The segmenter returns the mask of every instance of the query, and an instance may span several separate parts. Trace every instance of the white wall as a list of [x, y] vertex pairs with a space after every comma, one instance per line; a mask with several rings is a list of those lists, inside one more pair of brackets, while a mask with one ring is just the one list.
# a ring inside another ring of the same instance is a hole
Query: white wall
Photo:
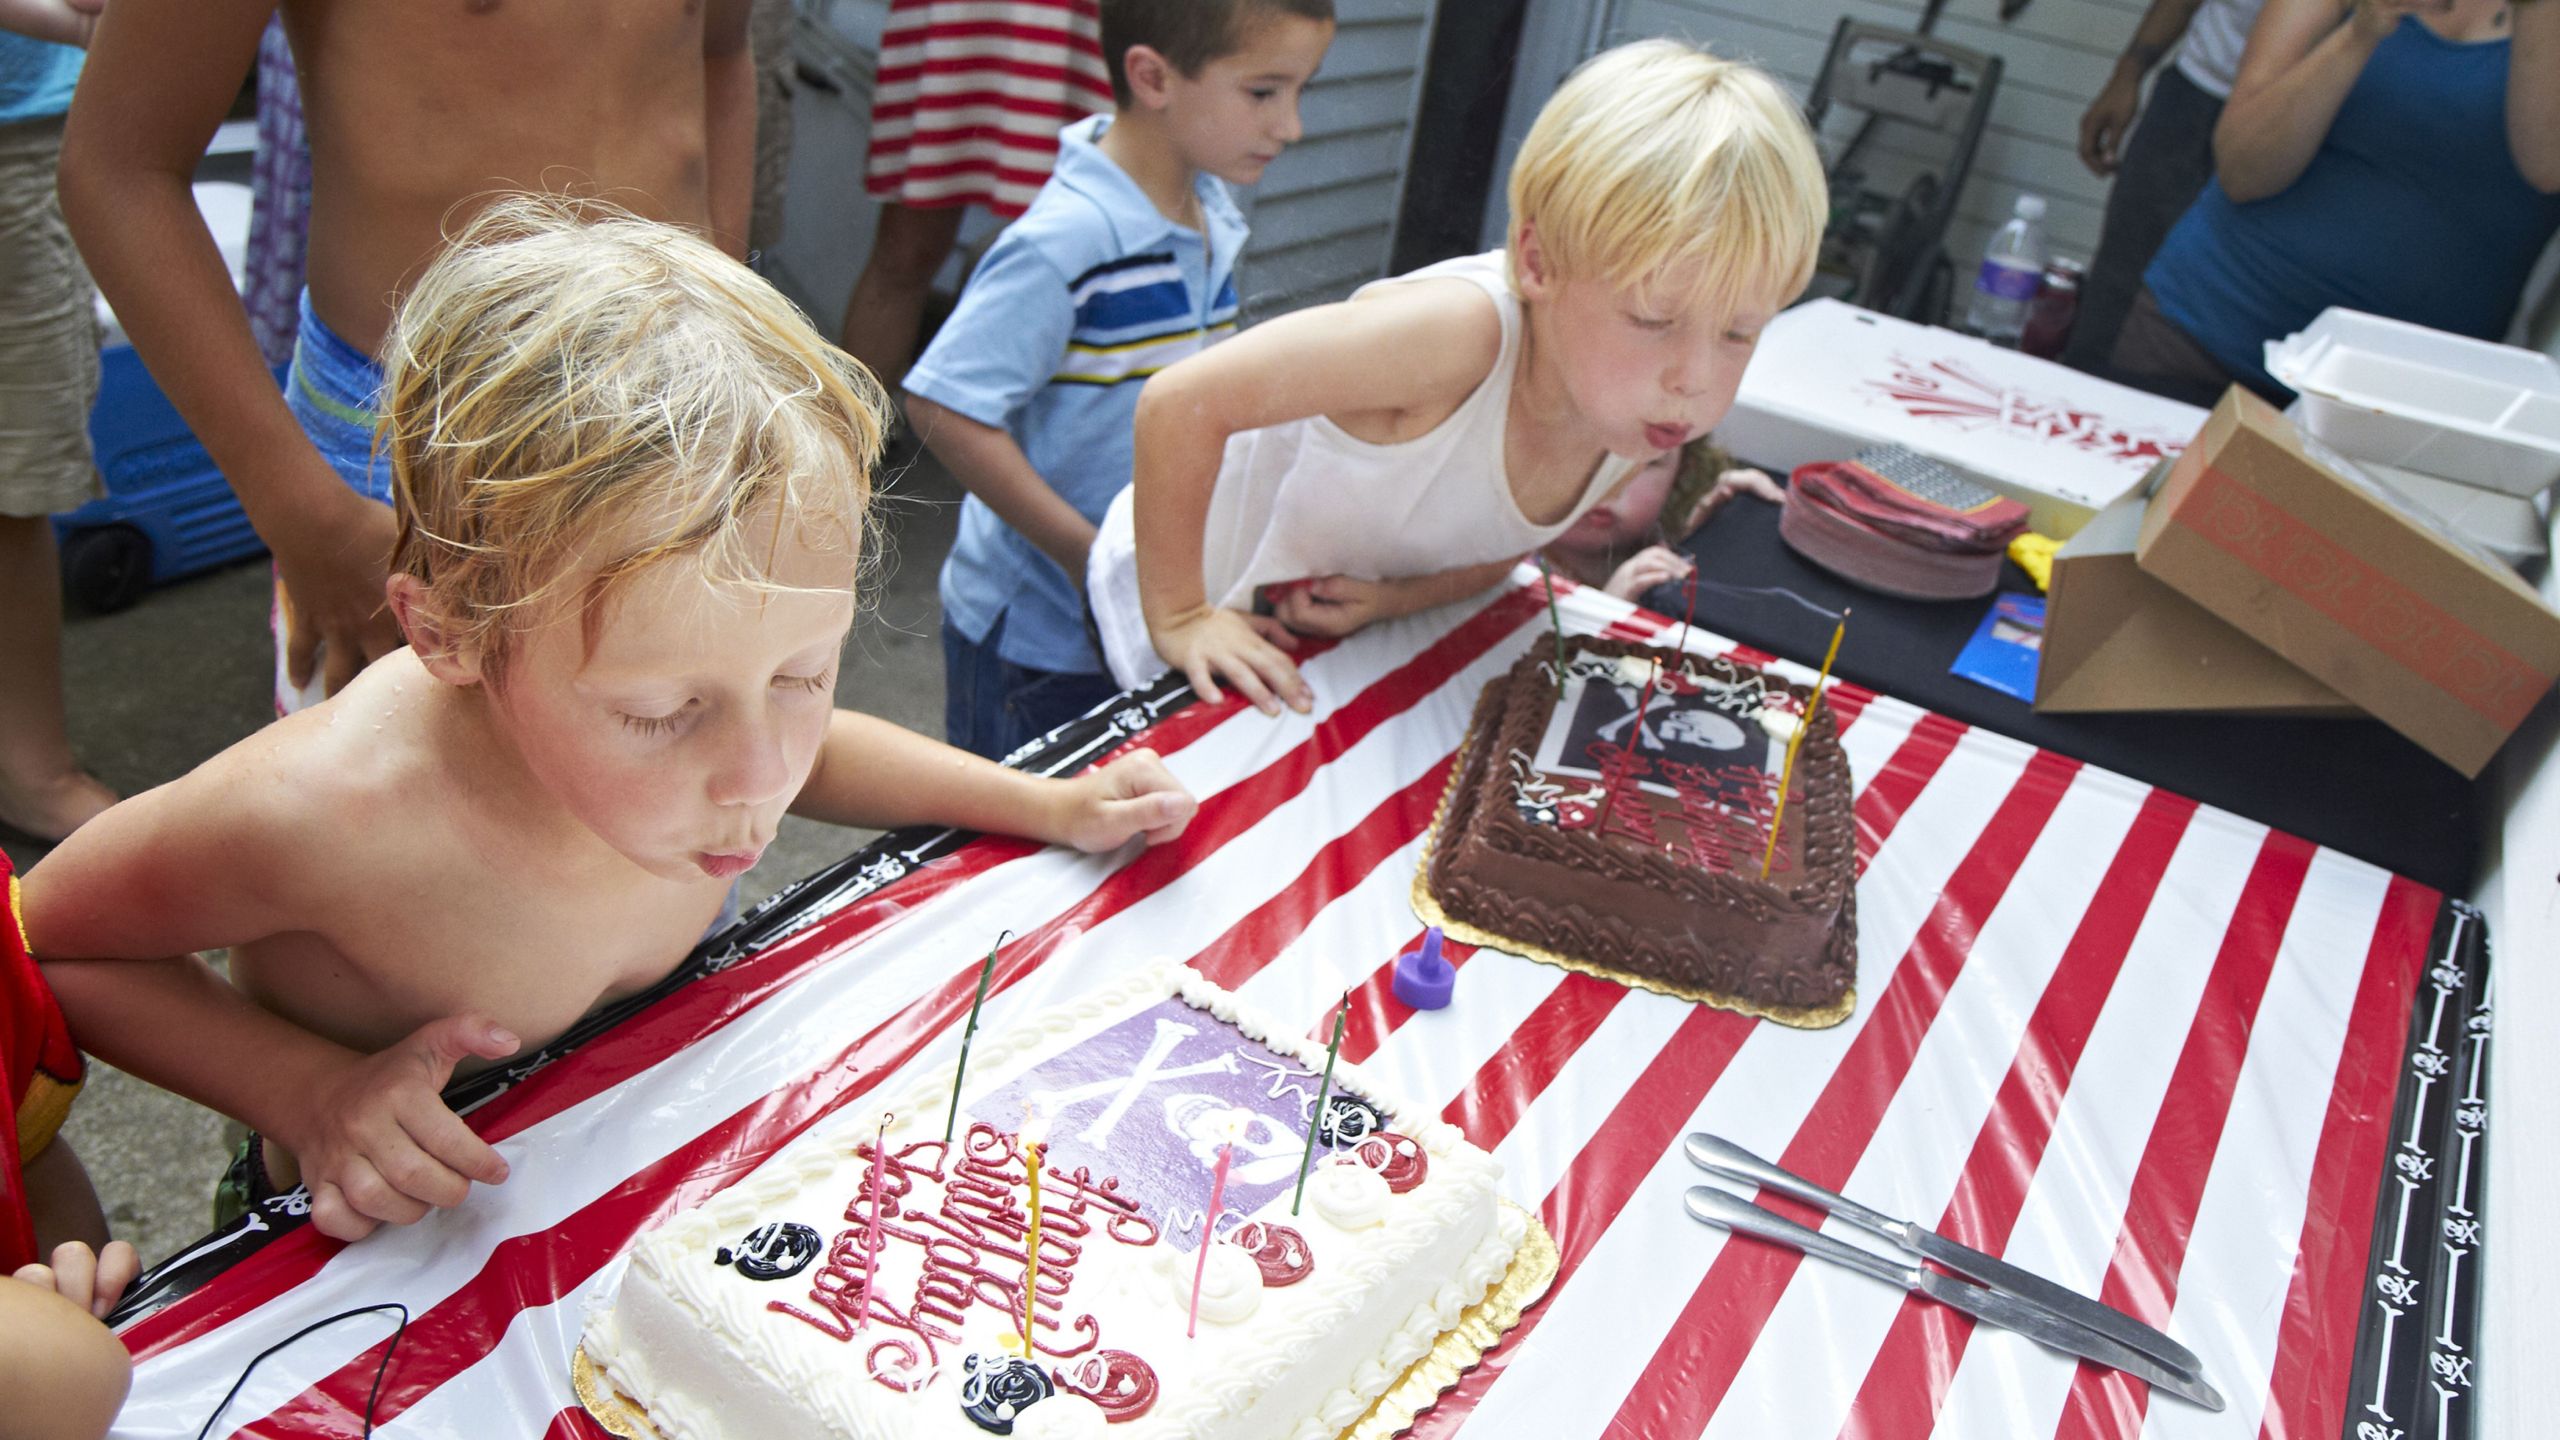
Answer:
[[[1320, 72], [1302, 102], [1303, 139], [1271, 165], [1262, 182], [1242, 197], [1252, 230], [1240, 284], [1248, 320], [1338, 298], [1383, 273], [1388, 262], [1435, 0], [1336, 0], [1337, 31]], [[1466, 0], [1454, 0], [1452, 24], [1464, 13]]]

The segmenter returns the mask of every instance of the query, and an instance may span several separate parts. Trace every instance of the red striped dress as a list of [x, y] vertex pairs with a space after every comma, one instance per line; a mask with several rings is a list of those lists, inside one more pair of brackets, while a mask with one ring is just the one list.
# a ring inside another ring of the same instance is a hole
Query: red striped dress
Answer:
[[1112, 96], [1100, 41], [1099, 0], [894, 0], [883, 31], [865, 187], [875, 197], [921, 209], [981, 203], [1008, 217], [1026, 209], [1053, 166], [1059, 129], [1088, 114], [1112, 108]]

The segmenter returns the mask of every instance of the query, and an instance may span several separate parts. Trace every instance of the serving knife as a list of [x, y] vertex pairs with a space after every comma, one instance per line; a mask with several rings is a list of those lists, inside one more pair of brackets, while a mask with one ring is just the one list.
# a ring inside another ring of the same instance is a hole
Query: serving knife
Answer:
[[1883, 1215], [1766, 1160], [1718, 1136], [1696, 1131], [1687, 1136], [1683, 1146], [1692, 1162], [1713, 1174], [1762, 1187], [1815, 1207], [1992, 1288], [2009, 1293], [2142, 1354], [2190, 1378], [2201, 1379], [2201, 1364], [2195, 1354], [2159, 1330], [2121, 1311], [1913, 1223]]
[[2158, 1389], [2217, 1413], [2225, 1407], [2223, 1396], [2201, 1378], [2173, 1371], [2152, 1357], [2008, 1293], [1944, 1275], [1918, 1263], [1904, 1265], [1815, 1231], [1714, 1186], [1697, 1186], [1686, 1192], [1686, 1205], [1693, 1217], [1707, 1224], [1802, 1251], [1943, 1303], [2065, 1354], [2123, 1371]]

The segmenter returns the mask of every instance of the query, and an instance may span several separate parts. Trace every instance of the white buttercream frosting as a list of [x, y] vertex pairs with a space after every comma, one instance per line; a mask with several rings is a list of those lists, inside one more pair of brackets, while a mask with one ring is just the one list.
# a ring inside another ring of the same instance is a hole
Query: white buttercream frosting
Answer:
[[1386, 1181], [1376, 1171], [1351, 1159], [1325, 1162], [1309, 1180], [1307, 1200], [1316, 1212], [1336, 1228], [1347, 1232], [1358, 1231], [1385, 1222], [1393, 1197]]
[[1093, 1440], [1106, 1434], [1108, 1422], [1105, 1412], [1091, 1401], [1077, 1395], [1060, 1392], [1023, 1409], [1014, 1420], [1012, 1434], [1016, 1440]]
[[1204, 1263], [1197, 1253], [1187, 1257], [1167, 1250], [1164, 1267], [1173, 1283], [1173, 1303], [1187, 1314], [1195, 1276], [1199, 1282], [1199, 1318], [1206, 1323], [1233, 1324], [1248, 1318], [1260, 1305], [1264, 1288], [1261, 1270], [1251, 1257], [1230, 1243], [1210, 1244]]

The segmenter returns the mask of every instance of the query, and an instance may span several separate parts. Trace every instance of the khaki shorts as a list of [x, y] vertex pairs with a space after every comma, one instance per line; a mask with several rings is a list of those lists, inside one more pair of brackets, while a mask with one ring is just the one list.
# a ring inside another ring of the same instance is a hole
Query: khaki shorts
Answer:
[[55, 195], [55, 176], [64, 124], [56, 118], [0, 125], [0, 516], [30, 517], [70, 510], [103, 493], [89, 444], [88, 417], [99, 387], [99, 332], [93, 305], [93, 286], [65, 225]]

